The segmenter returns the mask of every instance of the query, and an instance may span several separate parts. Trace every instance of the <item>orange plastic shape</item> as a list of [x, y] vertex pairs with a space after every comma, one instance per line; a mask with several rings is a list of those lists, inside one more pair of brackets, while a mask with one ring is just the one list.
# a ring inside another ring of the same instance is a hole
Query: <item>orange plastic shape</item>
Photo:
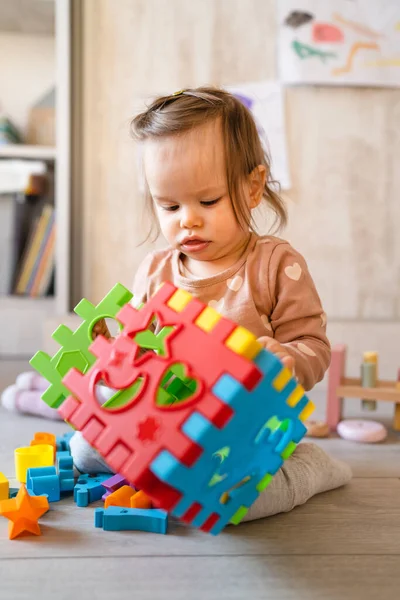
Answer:
[[13, 539], [25, 532], [29, 532], [36, 535], [41, 535], [38, 519], [49, 509], [49, 505], [47, 497], [43, 496], [30, 496], [27, 491], [25, 485], [22, 485], [16, 497], [11, 499], [0, 501], [0, 514], [9, 520], [9, 539]]
[[148, 509], [152, 508], [152, 502], [150, 498], [141, 490], [140, 490], [133, 495], [130, 500], [130, 507], [133, 508], [144, 509]]
[[104, 505], [105, 509], [111, 506], [125, 507], [129, 508], [131, 506], [130, 502], [132, 496], [137, 493], [130, 485], [125, 485], [115, 491], [105, 498]]

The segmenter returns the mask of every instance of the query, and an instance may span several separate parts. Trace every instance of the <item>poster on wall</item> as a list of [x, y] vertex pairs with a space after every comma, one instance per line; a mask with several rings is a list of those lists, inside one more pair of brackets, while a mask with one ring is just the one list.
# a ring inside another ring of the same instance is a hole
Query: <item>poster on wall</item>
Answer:
[[400, 87], [400, 0], [280, 0], [276, 2], [278, 22], [278, 56], [280, 80], [286, 84], [315, 84]]
[[228, 86], [224, 87], [235, 96], [253, 113], [261, 140], [266, 151], [271, 160], [271, 171], [273, 180], [277, 181], [282, 189], [289, 189], [291, 184], [288, 165], [284, 116], [283, 91], [280, 82], [265, 81]]

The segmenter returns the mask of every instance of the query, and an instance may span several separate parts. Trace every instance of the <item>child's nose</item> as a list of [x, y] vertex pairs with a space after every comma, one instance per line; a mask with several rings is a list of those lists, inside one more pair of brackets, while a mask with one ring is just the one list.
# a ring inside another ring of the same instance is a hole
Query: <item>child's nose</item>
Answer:
[[193, 208], [189, 207], [182, 208], [180, 225], [182, 229], [183, 228], [189, 229], [195, 227], [199, 227], [201, 224], [201, 218], [199, 214]]

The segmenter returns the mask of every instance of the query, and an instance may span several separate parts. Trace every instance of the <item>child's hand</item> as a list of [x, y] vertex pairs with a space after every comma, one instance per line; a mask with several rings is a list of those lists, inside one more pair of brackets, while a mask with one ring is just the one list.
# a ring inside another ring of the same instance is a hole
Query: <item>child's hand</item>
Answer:
[[260, 342], [264, 347], [266, 349], [275, 354], [292, 373], [294, 372], [295, 364], [295, 360], [293, 356], [289, 354], [286, 348], [273, 338], [266, 336], [264, 337], [258, 338], [258, 342]]

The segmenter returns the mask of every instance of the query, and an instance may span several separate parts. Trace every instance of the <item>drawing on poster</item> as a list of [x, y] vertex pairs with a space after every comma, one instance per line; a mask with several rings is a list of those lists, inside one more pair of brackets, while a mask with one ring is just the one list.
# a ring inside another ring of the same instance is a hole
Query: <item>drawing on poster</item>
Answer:
[[279, 82], [269, 80], [260, 82], [248, 83], [232, 86], [226, 86], [226, 89], [236, 96], [253, 114], [262, 143], [271, 160], [272, 179], [280, 184], [281, 189], [289, 189], [291, 184], [287, 157], [283, 102], [283, 90]]
[[306, 84], [359, 85], [390, 87], [400, 87], [400, 2], [395, 0], [326, 0], [322, 2], [315, 0], [278, 0], [277, 7], [279, 34], [279, 64], [280, 80], [287, 84]]

